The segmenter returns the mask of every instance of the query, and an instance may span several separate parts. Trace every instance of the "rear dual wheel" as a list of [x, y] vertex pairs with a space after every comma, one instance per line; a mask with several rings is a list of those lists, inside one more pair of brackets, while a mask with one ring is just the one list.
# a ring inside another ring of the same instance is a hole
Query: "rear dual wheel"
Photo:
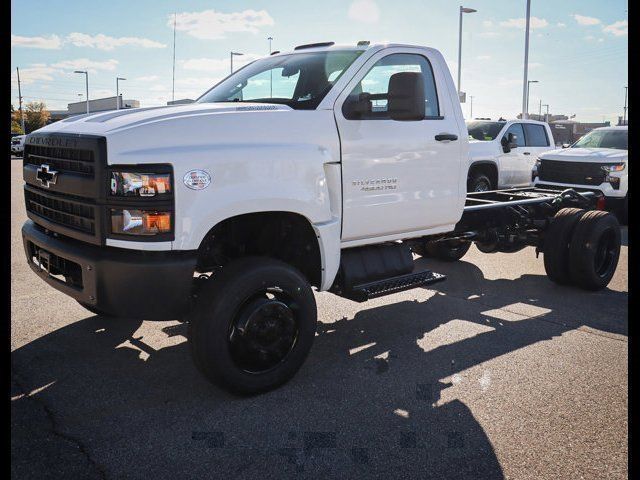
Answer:
[[607, 286], [616, 270], [620, 251], [620, 233], [619, 224], [614, 215], [607, 212], [594, 210], [588, 211], [572, 208], [566, 208], [560, 210], [553, 218], [545, 234], [543, 253], [545, 269], [549, 278], [556, 283], [564, 285], [571, 284], [587, 290], [598, 290]]

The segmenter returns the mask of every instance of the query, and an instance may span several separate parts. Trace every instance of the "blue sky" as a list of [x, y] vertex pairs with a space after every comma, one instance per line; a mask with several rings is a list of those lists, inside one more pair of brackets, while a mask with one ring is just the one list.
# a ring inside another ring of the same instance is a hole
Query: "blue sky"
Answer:
[[[142, 106], [161, 105], [171, 99], [172, 71], [173, 13], [177, 13], [175, 98], [195, 98], [229, 72], [229, 50], [246, 53], [235, 59], [234, 65], [269, 53], [267, 37], [273, 36], [273, 50], [288, 50], [299, 44], [328, 40], [351, 44], [364, 40], [418, 44], [438, 48], [448, 61], [452, 75], [456, 77], [459, 2], [448, 0], [281, 0], [259, 1], [119, 0], [101, 1], [79, 0], [12, 0], [12, 99], [17, 107], [16, 67], [20, 67], [24, 101], [43, 100], [50, 109], [65, 109], [67, 103], [83, 99], [85, 77], [71, 72], [76, 69], [90, 69], [90, 98], [115, 95], [115, 76], [128, 78], [120, 85], [125, 98], [139, 99]], [[532, 0], [529, 78], [540, 82], [532, 85], [529, 112], [538, 112], [539, 100], [550, 105], [550, 113], [573, 115], [580, 121], [615, 121], [622, 112], [627, 74], [627, 2], [623, 0]], [[463, 39], [462, 90], [474, 96], [473, 116], [512, 117], [520, 112], [522, 95], [525, 0], [464, 0], [464, 6], [479, 10], [464, 16]], [[469, 103], [462, 105], [466, 118], [469, 114]]]

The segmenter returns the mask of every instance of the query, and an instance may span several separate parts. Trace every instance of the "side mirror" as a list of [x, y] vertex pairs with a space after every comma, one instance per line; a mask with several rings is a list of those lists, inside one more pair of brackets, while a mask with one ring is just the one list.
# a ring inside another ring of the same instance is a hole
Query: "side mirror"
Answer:
[[563, 149], [571, 147], [570, 146], [570, 144], [564, 143], [566, 144], [562, 144], [562, 147]]
[[508, 153], [513, 149], [518, 147], [517, 143], [517, 139], [516, 135], [512, 133], [508, 133], [507, 135], [503, 136], [501, 140], [501, 144], [503, 148], [504, 153]]
[[422, 73], [418, 72], [400, 72], [392, 75], [389, 80], [388, 91], [388, 112], [391, 119], [403, 121], [416, 120], [422, 120], [425, 116], [425, 96], [424, 77]]

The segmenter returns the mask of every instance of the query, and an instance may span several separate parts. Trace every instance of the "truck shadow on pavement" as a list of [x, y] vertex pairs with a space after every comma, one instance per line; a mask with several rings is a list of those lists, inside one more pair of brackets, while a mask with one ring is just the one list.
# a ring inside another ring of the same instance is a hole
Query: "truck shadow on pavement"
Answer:
[[[272, 478], [301, 474], [326, 478], [347, 478], [374, 473], [381, 478], [503, 478], [503, 471], [488, 436], [467, 405], [457, 399], [443, 401], [443, 392], [454, 384], [456, 375], [482, 363], [584, 326], [626, 336], [626, 311], [620, 321], [592, 316], [602, 298], [600, 294], [568, 294], [547, 284], [544, 276], [526, 275], [516, 280], [484, 280], [478, 267], [465, 262], [432, 265], [434, 270], [452, 274], [452, 281], [437, 285], [437, 291], [427, 301], [404, 301], [359, 311], [351, 320], [334, 313], [335, 322], [318, 324], [316, 342], [307, 361], [293, 381], [272, 392], [249, 398], [235, 397], [207, 383], [193, 367], [188, 350], [185, 326], [171, 322], [153, 323], [93, 316], [56, 331], [16, 350], [12, 355], [12, 376], [20, 390], [12, 394], [12, 473], [17, 478], [45, 478], [44, 472], [73, 473], [78, 467], [51, 442], [38, 441], [50, 429], [61, 442], [72, 442], [86, 454], [90, 477], [159, 478], [253, 477]], [[450, 336], [438, 341], [438, 329], [446, 323], [468, 321], [474, 335]], [[48, 424], [39, 424], [21, 405], [38, 401], [49, 414]], [[562, 321], [556, 310], [574, 309], [574, 302], [584, 312], [580, 321]], [[495, 317], [490, 310], [511, 305], [505, 311], [518, 317], [511, 321]], [[524, 290], [535, 317], [521, 305]]]

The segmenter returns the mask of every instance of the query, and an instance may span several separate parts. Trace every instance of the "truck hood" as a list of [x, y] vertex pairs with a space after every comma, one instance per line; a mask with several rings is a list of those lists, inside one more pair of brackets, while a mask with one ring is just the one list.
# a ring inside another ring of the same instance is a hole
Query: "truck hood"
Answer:
[[203, 168], [216, 159], [238, 159], [238, 164], [250, 157], [257, 158], [316, 158], [325, 163], [340, 161], [338, 137], [332, 110], [296, 110], [284, 105], [253, 103], [202, 103], [186, 105], [130, 109], [75, 116], [49, 125], [37, 131], [36, 135], [58, 133], [102, 136], [106, 138], [108, 164], [178, 163], [193, 168]]
[[605, 163], [626, 162], [628, 157], [628, 151], [615, 149], [603, 148], [567, 148], [563, 149], [554, 150], [541, 154], [539, 158], [543, 160], [569, 161], [593, 163]]
[[500, 153], [498, 145], [496, 141], [482, 141], [474, 139], [469, 141], [469, 156], [470, 160], [477, 160], [496, 157], [495, 156]]
[[54, 132], [88, 134], [109, 136], [110, 134], [156, 122], [168, 122], [183, 118], [207, 116], [217, 116], [223, 114], [234, 115], [253, 112], [293, 111], [287, 105], [256, 103], [194, 103], [191, 104], [116, 110], [78, 115], [50, 124], [36, 131], [40, 133], [50, 133]]

